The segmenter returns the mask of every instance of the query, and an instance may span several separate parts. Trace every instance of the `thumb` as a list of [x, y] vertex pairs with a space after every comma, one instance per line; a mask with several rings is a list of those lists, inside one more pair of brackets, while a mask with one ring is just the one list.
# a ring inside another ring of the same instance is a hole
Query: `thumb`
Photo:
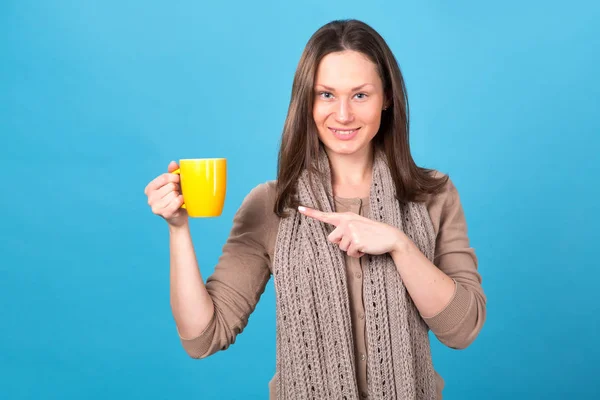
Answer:
[[179, 166], [175, 161], [171, 161], [168, 166], [168, 172], [170, 173], [174, 171], [179, 168]]

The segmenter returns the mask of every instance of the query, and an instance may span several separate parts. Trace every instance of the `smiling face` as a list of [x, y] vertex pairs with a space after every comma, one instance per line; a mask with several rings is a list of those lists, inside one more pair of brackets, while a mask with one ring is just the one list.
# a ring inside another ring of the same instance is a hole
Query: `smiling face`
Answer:
[[356, 155], [369, 154], [370, 142], [379, 130], [382, 110], [384, 106], [384, 92], [382, 82], [377, 71], [377, 66], [361, 53], [354, 51], [344, 51], [329, 54], [322, 59], [318, 67], [315, 79], [313, 116], [318, 132], [319, 137], [329, 155]]

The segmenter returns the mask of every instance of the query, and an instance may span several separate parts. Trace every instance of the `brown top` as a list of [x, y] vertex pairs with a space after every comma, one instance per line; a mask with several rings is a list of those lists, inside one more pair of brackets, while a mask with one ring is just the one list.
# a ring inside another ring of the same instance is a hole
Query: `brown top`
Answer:
[[[259, 185], [250, 192], [234, 217], [233, 226], [213, 274], [207, 279], [206, 287], [215, 304], [215, 313], [208, 326], [197, 338], [180, 338], [184, 349], [192, 358], [204, 358], [218, 351], [227, 349], [247, 325], [249, 316], [254, 309], [270, 278], [279, 218], [273, 211], [276, 193], [274, 180]], [[467, 236], [467, 226], [457, 190], [449, 178], [443, 191], [428, 198], [426, 203], [436, 234], [436, 247], [434, 264], [456, 282], [455, 294], [445, 308], [436, 315], [423, 319], [438, 339], [449, 347], [459, 349], [465, 348], [476, 338], [484, 322], [486, 298], [481, 287], [481, 278], [477, 270], [477, 258]], [[362, 294], [363, 260], [346, 256], [347, 276], [353, 334], [355, 343], [357, 380], [361, 397], [367, 398], [366, 343], [363, 299]], [[336, 198], [336, 212], [350, 211], [368, 217], [369, 199], [348, 199]], [[438, 396], [440, 400], [444, 384], [443, 379], [436, 372]], [[276, 385], [270, 383], [271, 398], [276, 398], [274, 391]]]

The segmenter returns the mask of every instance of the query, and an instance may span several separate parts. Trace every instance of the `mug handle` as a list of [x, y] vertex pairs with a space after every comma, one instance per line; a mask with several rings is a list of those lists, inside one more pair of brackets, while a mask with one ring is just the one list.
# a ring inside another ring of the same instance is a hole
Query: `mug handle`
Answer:
[[[181, 171], [179, 167], [178, 169], [170, 173], [181, 175]], [[182, 208], [186, 209], [186, 205], [184, 204], [182, 204], [181, 208]], [[181, 184], [180, 187], [181, 189]]]

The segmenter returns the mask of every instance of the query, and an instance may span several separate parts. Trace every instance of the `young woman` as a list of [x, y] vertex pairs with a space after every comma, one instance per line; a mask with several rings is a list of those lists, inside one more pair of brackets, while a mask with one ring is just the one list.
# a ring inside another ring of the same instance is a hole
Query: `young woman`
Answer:
[[[277, 180], [258, 185], [246, 198], [235, 216], [233, 227], [214, 272], [204, 285], [197, 262], [178, 185], [179, 175], [164, 173], [148, 184], [146, 192], [152, 211], [166, 220], [170, 230], [171, 272], [171, 306], [183, 347], [193, 358], [204, 358], [231, 345], [245, 327], [271, 275], [275, 282], [277, 326], [277, 373], [270, 385], [271, 399], [359, 399], [440, 399], [444, 380], [434, 371], [427, 332], [431, 330], [442, 343], [452, 348], [465, 348], [475, 339], [485, 321], [485, 298], [477, 268], [477, 258], [469, 243], [465, 219], [457, 190], [446, 175], [416, 166], [410, 154], [408, 104], [403, 78], [394, 56], [382, 37], [368, 25], [357, 20], [334, 21], [320, 28], [308, 42], [297, 68], [279, 155]], [[167, 170], [173, 172], [178, 166], [172, 161]]]

